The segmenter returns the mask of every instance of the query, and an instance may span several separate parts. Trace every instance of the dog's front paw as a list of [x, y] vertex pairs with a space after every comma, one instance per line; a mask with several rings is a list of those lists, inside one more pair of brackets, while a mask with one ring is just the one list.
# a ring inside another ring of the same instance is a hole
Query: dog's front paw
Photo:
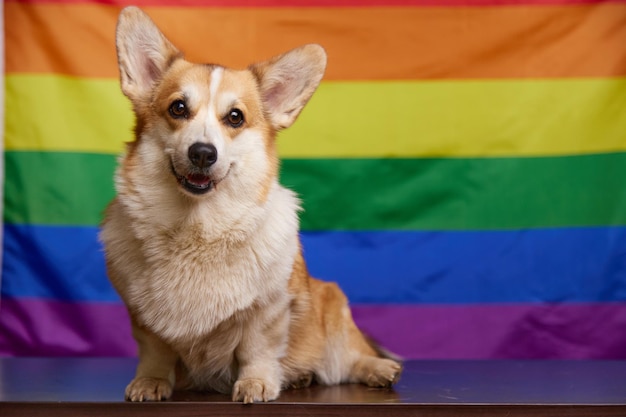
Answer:
[[135, 402], [152, 401], [161, 401], [169, 399], [172, 394], [172, 387], [169, 381], [165, 379], [144, 377], [133, 379], [126, 389], [125, 394], [127, 400]]
[[239, 380], [234, 384], [232, 399], [234, 401], [243, 401], [243, 403], [247, 404], [259, 401], [267, 402], [275, 400], [278, 396], [280, 392], [280, 388], [278, 384], [274, 384], [266, 380], [253, 378], [248, 378]]
[[403, 367], [398, 363], [389, 359], [378, 358], [374, 361], [372, 361], [370, 369], [365, 381], [366, 384], [371, 387], [389, 387], [398, 381]]

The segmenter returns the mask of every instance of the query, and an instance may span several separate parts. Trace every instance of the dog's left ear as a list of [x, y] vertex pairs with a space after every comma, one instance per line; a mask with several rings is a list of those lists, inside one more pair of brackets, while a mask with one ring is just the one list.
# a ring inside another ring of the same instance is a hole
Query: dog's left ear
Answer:
[[252, 65], [250, 69], [259, 79], [262, 97], [265, 107], [270, 116], [273, 127], [278, 130], [289, 127], [296, 119], [318, 86], [324, 74], [326, 63], [326, 53], [320, 45], [310, 44], [295, 49], [264, 62]]
[[125, 95], [135, 102], [146, 99], [157, 81], [176, 58], [182, 56], [178, 49], [163, 35], [151, 19], [137, 7], [130, 6], [123, 9], [120, 13], [116, 30], [116, 43], [120, 73], [121, 88]]

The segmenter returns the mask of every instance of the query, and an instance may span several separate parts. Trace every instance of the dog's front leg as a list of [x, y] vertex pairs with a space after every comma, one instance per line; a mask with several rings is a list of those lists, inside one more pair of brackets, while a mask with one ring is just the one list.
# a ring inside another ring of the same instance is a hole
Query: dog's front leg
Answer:
[[139, 363], [137, 367], [135, 378], [130, 382], [125, 391], [126, 399], [132, 401], [157, 401], [166, 400], [171, 397], [175, 380], [175, 369], [178, 356], [168, 345], [150, 331], [138, 325], [133, 321], [132, 325], [133, 331], [133, 335], [138, 344], [139, 352]]
[[265, 402], [275, 400], [280, 393], [283, 374], [280, 359], [284, 354], [287, 342], [288, 322], [288, 314], [283, 314], [281, 318], [276, 318], [270, 323], [261, 323], [261, 320], [254, 320], [246, 326], [242, 340], [235, 353], [239, 364], [239, 371], [238, 378], [233, 388], [232, 401], [242, 401], [246, 404], [261, 401]]

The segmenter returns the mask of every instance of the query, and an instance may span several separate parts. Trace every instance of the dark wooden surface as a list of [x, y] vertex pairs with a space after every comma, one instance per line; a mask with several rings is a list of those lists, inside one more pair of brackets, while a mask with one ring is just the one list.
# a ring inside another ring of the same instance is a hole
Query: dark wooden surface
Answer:
[[373, 389], [358, 385], [345, 385], [332, 387], [314, 386], [307, 389], [284, 391], [275, 403], [244, 405], [230, 402], [227, 396], [212, 393], [176, 392], [172, 401], [163, 403], [135, 404], [123, 402], [123, 390], [133, 375], [136, 361], [131, 359], [79, 358], [1, 358], [0, 363], [0, 416], [21, 415], [25, 416], [82, 415], [104, 416], [112, 414], [146, 416], [204, 416], [227, 415], [315, 416], [350, 415], [379, 416], [546, 416], [626, 416], [626, 361], [408, 361], [403, 376], [393, 390]]

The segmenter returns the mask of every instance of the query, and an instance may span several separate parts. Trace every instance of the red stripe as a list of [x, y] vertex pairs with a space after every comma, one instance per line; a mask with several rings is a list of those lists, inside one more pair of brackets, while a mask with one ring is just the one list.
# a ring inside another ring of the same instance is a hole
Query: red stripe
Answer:
[[131, 5], [142, 7], [231, 7], [235, 8], [242, 7], [322, 7], [326, 8], [337, 7], [407, 7], [411, 6], [422, 7], [475, 7], [486, 6], [551, 5], [568, 5], [606, 3], [624, 3], [626, 0], [5, 0], [9, 3], [89, 4], [100, 4], [121, 7]]
[[[408, 359], [503, 359], [507, 358], [528, 359], [626, 359], [626, 303], [550, 304], [522, 304], [428, 305], [357, 305], [352, 308], [355, 320], [361, 328], [388, 349]], [[74, 303], [35, 299], [3, 299], [0, 317], [0, 356], [134, 356], [137, 347], [131, 336], [128, 315], [123, 305], [118, 303]]]

